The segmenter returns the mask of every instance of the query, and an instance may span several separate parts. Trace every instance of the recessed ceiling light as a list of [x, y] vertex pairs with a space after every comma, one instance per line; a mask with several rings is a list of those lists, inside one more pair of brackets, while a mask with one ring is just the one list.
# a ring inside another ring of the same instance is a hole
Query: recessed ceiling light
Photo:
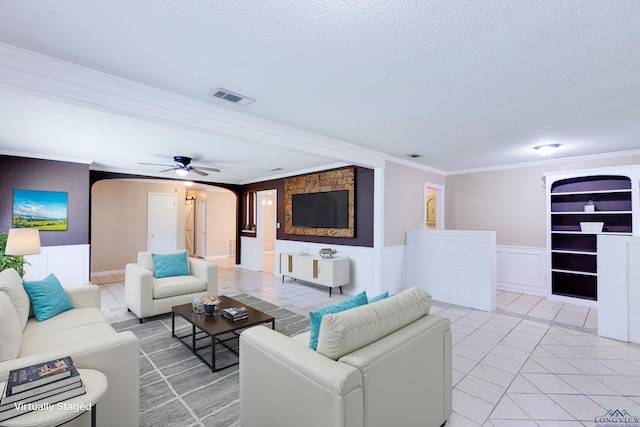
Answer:
[[278, 167], [276, 168], [268, 170], [271, 172], [275, 172], [285, 170], [282, 168]]
[[418, 158], [422, 157], [422, 155], [414, 153], [413, 154], [409, 154], [406, 156], [413, 158]]
[[194, 182], [190, 181], [184, 181], [184, 185], [187, 187], [190, 187], [194, 185]]
[[559, 148], [560, 144], [543, 144], [545, 145], [540, 145], [533, 148], [537, 151], [537, 152], [546, 157], [554, 153]]

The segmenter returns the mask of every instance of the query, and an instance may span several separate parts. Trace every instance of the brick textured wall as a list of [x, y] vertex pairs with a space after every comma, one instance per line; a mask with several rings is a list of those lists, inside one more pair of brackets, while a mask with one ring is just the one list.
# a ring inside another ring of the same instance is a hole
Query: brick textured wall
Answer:
[[629, 341], [635, 343], [640, 343], [640, 244], [633, 243], [628, 245], [628, 287], [627, 291], [628, 301], [628, 317]]
[[496, 254], [495, 231], [432, 230], [409, 230], [407, 234], [406, 263], [407, 287], [419, 287], [429, 292], [434, 300], [489, 311], [495, 310], [496, 288]]

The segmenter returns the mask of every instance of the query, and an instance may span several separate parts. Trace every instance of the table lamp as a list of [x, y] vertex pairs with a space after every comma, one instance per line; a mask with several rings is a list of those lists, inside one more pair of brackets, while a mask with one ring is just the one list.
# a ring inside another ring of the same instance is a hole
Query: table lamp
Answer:
[[18, 256], [36, 254], [41, 252], [39, 229], [31, 228], [11, 228], [8, 233], [7, 242], [5, 250], [5, 255]]

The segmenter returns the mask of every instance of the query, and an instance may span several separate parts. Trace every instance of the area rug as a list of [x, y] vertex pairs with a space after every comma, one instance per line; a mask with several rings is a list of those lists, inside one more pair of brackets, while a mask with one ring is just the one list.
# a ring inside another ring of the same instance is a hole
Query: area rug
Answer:
[[[239, 426], [239, 386], [238, 365], [227, 368], [214, 373], [175, 337], [171, 337], [171, 314], [149, 318], [142, 325], [136, 319], [112, 324], [117, 331], [129, 330], [136, 334], [140, 341], [140, 426], [203, 426], [228, 427]], [[269, 314], [275, 318], [276, 330], [289, 336], [294, 335], [309, 329], [309, 318], [246, 294], [239, 294], [230, 297], [254, 308]], [[238, 357], [225, 349], [221, 349], [216, 351], [216, 362], [222, 365]], [[182, 319], [176, 318], [177, 335], [190, 331], [190, 325]]]

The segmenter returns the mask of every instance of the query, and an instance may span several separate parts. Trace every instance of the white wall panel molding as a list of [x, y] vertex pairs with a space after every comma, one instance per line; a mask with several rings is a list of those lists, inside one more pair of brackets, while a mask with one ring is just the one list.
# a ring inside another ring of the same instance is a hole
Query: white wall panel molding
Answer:
[[496, 246], [496, 286], [498, 289], [541, 296], [547, 296], [546, 272], [547, 253], [545, 248], [540, 248], [509, 246]]
[[54, 274], [63, 286], [68, 286], [84, 284], [90, 282], [90, 244], [81, 244], [79, 245], [49, 246], [42, 246], [40, 254], [30, 255], [24, 257], [30, 264], [25, 267], [25, 273], [24, 280], [42, 280], [50, 274]]
[[259, 239], [250, 237], [240, 236], [241, 248], [240, 246], [241, 254], [241, 262], [240, 266], [241, 268], [253, 271], [262, 271], [261, 259], [260, 259], [255, 255], [261, 253], [262, 247], [262, 243]]
[[406, 253], [406, 245], [399, 245], [397, 246], [385, 247], [383, 255], [384, 262], [382, 266], [382, 275], [381, 292], [388, 291], [390, 293], [397, 293], [406, 288], [406, 263], [405, 259]]

